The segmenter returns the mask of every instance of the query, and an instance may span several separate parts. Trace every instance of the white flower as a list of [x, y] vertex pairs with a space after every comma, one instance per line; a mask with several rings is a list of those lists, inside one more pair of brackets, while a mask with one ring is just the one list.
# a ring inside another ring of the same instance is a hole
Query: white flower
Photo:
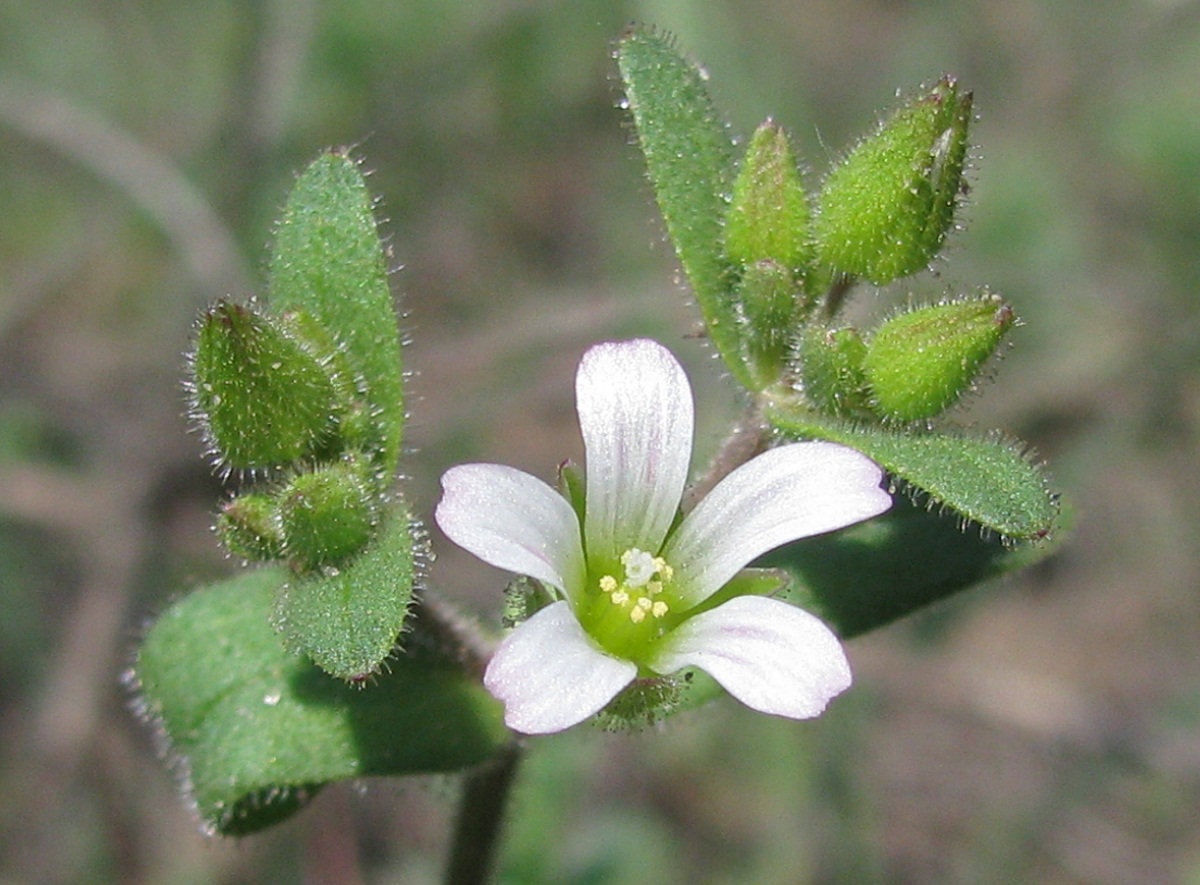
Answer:
[[597, 344], [583, 356], [576, 379], [577, 406], [586, 452], [586, 485], [582, 521], [570, 501], [542, 481], [514, 468], [491, 464], [458, 465], [445, 473], [435, 521], [450, 539], [492, 565], [538, 580], [557, 598], [507, 635], [487, 667], [484, 686], [505, 705], [505, 722], [516, 731], [533, 734], [561, 731], [597, 713], [636, 678], [667, 675], [692, 665], [706, 671], [731, 694], [755, 710], [795, 718], [814, 717], [852, 681], [839, 640], [819, 619], [785, 602], [756, 595], [736, 595], [718, 605], [703, 605], [759, 555], [794, 540], [843, 527], [886, 511], [892, 501], [880, 487], [881, 468], [850, 448], [823, 442], [792, 443], [767, 451], [730, 473], [675, 526], [688, 473], [693, 439], [693, 401], [687, 378], [671, 352], [651, 340]]

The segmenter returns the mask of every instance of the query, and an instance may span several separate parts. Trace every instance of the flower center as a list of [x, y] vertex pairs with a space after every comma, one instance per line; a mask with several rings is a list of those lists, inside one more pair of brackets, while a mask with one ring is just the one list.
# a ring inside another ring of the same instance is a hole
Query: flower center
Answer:
[[588, 630], [598, 642], [610, 652], [629, 659], [637, 660], [650, 642], [659, 637], [666, 630], [662, 619], [671, 611], [670, 593], [665, 591], [673, 579], [674, 569], [663, 559], [635, 547], [624, 551], [619, 560], [625, 574], [620, 578], [610, 574], [602, 575], [597, 583], [601, 594], [593, 599], [589, 612]]

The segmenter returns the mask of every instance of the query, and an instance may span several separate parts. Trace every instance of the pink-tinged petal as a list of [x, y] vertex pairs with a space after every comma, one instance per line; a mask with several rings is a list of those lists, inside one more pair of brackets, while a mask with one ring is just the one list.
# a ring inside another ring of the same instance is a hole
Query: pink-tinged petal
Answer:
[[582, 591], [584, 584], [584, 561], [578, 518], [568, 502], [544, 482], [515, 468], [493, 464], [467, 464], [451, 468], [442, 476], [443, 496], [435, 511], [435, 519], [440, 528], [452, 541], [493, 566], [543, 581], [571, 595]]
[[577, 405], [586, 454], [586, 500], [585, 531], [589, 560], [602, 570], [612, 568], [623, 551], [634, 546], [656, 554], [678, 510], [690, 464], [694, 421], [692, 393], [686, 376], [671, 352], [656, 342], [641, 339], [596, 345], [586, 352], [580, 364], [576, 381]]
[[485, 672], [484, 683], [487, 690], [505, 705], [505, 722], [511, 729], [528, 734], [545, 734], [561, 731], [583, 721], [599, 711], [636, 677], [637, 669], [633, 663], [611, 657], [598, 649], [581, 628], [568, 603], [560, 601], [542, 609], [507, 636], [496, 651]]
[[850, 448], [827, 442], [805, 442], [786, 445], [761, 454], [728, 475], [689, 514], [672, 537], [662, 554], [675, 569], [675, 588], [684, 602], [694, 605], [711, 596], [757, 556], [791, 541], [838, 529], [882, 513], [891, 506], [891, 497], [881, 488], [882, 470], [874, 462]]
[[850, 668], [838, 639], [817, 617], [781, 601], [757, 597], [739, 597], [687, 620], [662, 640], [664, 648], [650, 665], [656, 671], [667, 675], [689, 665], [703, 669], [743, 704], [761, 712], [799, 719], [815, 717], [825, 709], [828, 701], [851, 685]]

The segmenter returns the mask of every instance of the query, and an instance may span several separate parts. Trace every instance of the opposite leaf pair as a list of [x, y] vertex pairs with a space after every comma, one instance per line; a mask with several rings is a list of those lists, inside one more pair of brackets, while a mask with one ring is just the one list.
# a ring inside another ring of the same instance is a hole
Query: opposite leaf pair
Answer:
[[[824, 439], [854, 447], [885, 467], [900, 487], [928, 506], [949, 509], [1007, 542], [1045, 539], [1058, 521], [1059, 502], [1021, 445], [995, 434], [979, 434], [934, 423], [969, 390], [1015, 320], [1011, 307], [987, 291], [905, 310], [863, 334], [838, 319], [850, 291], [860, 279], [880, 286], [929, 266], [941, 249], [962, 196], [973, 97], [948, 76], [917, 93], [836, 164], [814, 195], [805, 191], [790, 141], [772, 120], [758, 128], [742, 155], [707, 93], [705, 74], [678, 54], [671, 41], [652, 29], [633, 27], [621, 38], [616, 54], [634, 123], [665, 225], [704, 318], [706, 334], [736, 380], [754, 396], [757, 411], [787, 439]], [[936, 549], [913, 554], [937, 558]]]

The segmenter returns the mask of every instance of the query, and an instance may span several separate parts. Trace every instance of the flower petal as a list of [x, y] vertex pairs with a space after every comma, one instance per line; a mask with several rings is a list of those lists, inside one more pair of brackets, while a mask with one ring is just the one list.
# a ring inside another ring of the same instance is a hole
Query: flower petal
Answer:
[[543, 609], [515, 629], [499, 646], [485, 671], [484, 684], [488, 691], [505, 704], [505, 722], [511, 729], [528, 734], [545, 734], [563, 730], [583, 721], [600, 710], [636, 677], [637, 669], [633, 663], [613, 658], [602, 652], [588, 639], [567, 602], [559, 601]]
[[493, 464], [467, 464], [451, 468], [442, 476], [443, 496], [435, 511], [435, 520], [444, 533], [457, 544], [491, 565], [543, 581], [570, 595], [581, 592], [585, 583], [583, 554], [578, 518], [568, 502], [544, 482], [515, 468]]
[[683, 370], [670, 352], [657, 342], [643, 339], [595, 345], [584, 354], [576, 377], [577, 405], [586, 454], [586, 513], [584, 522], [589, 561], [597, 571], [611, 570], [625, 550], [635, 547], [657, 554], [678, 509], [690, 464], [694, 419], [691, 390]]
[[891, 497], [880, 488], [882, 470], [874, 462], [848, 447], [826, 442], [804, 442], [786, 445], [761, 454], [728, 475], [688, 515], [672, 537], [662, 554], [675, 569], [675, 586], [683, 602], [694, 605], [709, 597], [756, 557], [776, 547], [798, 539], [838, 529], [884, 512], [891, 504]]
[[756, 711], [799, 719], [814, 717], [823, 711], [828, 701], [851, 685], [850, 667], [837, 637], [815, 616], [781, 601], [759, 597], [738, 597], [716, 608], [692, 617], [662, 639], [663, 648], [649, 666], [664, 675], [692, 665], [709, 673], [733, 696]]

